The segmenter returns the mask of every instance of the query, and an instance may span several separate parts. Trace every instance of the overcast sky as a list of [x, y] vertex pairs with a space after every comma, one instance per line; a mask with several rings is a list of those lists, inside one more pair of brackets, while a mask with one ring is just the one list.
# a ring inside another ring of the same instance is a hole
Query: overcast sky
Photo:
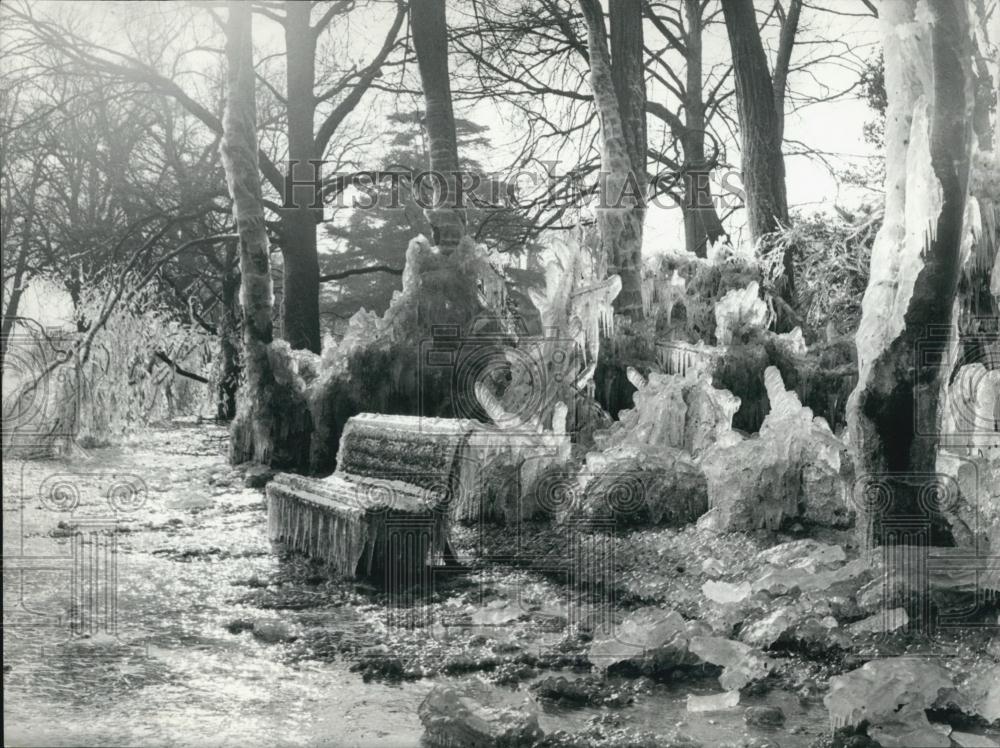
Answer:
[[[176, 34], [178, 47], [200, 43], [218, 33], [216, 26], [204, 12], [199, 27], [177, 27], [177, 6], [189, 4], [168, 2], [32, 2], [33, 9], [42, 15], [72, 13], [78, 18], [77, 31], [112, 48], [125, 49], [161, 35], [165, 28]], [[796, 141], [824, 151], [827, 162], [838, 168], [860, 163], [873, 152], [863, 139], [863, 126], [872, 115], [864, 101], [853, 95], [835, 102], [815, 104], [786, 114], [786, 150], [801, 150]], [[864, 193], [856, 188], [839, 188], [836, 178], [817, 159], [791, 155], [786, 160], [788, 197], [791, 208], [829, 211], [834, 203], [853, 205]], [[826, 13], [806, 7], [801, 20], [803, 40], [822, 35], [853, 47], [857, 56], [865, 59], [877, 52], [878, 26], [874, 18]], [[338, 28], [330, 42], [338, 47], [329, 53], [344, 55], [362, 65], [382, 43], [394, 10], [394, 3], [376, 3]], [[488, 103], [470, 108], [458, 105], [456, 114], [490, 127], [491, 151], [472, 154], [491, 169], [500, 169], [509, 162], [520, 134], [517, 117]], [[679, 210], [651, 207], [646, 219], [644, 252], [647, 256], [683, 246], [683, 229]], [[826, 91], [847, 89], [857, 78], [853, 70], [834, 61], [813, 68], [813, 73], [793, 73], [789, 84], [795, 91], [822, 96]], [[376, 130], [390, 111], [408, 112], [423, 105], [416, 97], [379, 92], [355, 116], [355, 127]], [[255, 42], [258, 60], [283, 52], [284, 42], [280, 26], [259, 16], [255, 20]], [[706, 70], [712, 60], [728, 59], [728, 43], [721, 25], [705, 35]], [[362, 160], [376, 161], [392, 132], [373, 136], [363, 150]], [[219, 60], [212, 52], [190, 54], [184, 61], [191, 72]], [[860, 14], [862, 4], [856, 0], [828, 0], [827, 8]], [[819, 45], [806, 44], [795, 49], [792, 65], [811, 55], [824, 54]], [[730, 146], [729, 158], [738, 160], [738, 151]], [[462, 13], [456, 5], [449, 13]], [[659, 95], [651, 86], [650, 97]], [[38, 310], [24, 309], [30, 315]]]

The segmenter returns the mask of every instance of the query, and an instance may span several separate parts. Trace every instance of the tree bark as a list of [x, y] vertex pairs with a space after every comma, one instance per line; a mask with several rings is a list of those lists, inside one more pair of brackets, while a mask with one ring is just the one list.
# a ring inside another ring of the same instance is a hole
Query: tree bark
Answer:
[[732, 54], [742, 149], [741, 154], [744, 186], [747, 197], [748, 227], [752, 240], [756, 241], [777, 228], [778, 222], [788, 220], [784, 164], [781, 151], [780, 126], [774, 105], [775, 97], [767, 60], [758, 29], [752, 0], [723, 0], [722, 5]]
[[466, 218], [460, 206], [456, 204], [458, 195], [459, 163], [449, 72], [445, 0], [412, 0], [410, 13], [413, 44], [417, 57], [425, 103], [425, 127], [429, 144], [430, 169], [434, 176], [434, 205], [426, 211], [433, 232], [432, 243], [446, 253], [453, 251], [466, 231]]
[[611, 76], [620, 114], [625, 142], [633, 173], [639, 185], [643, 186], [648, 182], [647, 167], [647, 148], [646, 99], [642, 21], [642, 0], [609, 0]]
[[[740, 131], [743, 180], [746, 197], [747, 225], [751, 241], [757, 243], [788, 220], [784, 162], [782, 153], [784, 88], [802, 0], [793, 0], [782, 28], [773, 82], [757, 24], [753, 0], [721, 0], [732, 56]], [[788, 251], [784, 259], [784, 281], [781, 289], [783, 298], [794, 306], [794, 273], [792, 253]]]
[[931, 544], [948, 545], [954, 541], [941, 511], [927, 501], [926, 485], [936, 471], [943, 401], [957, 336], [954, 315], [973, 138], [971, 128], [973, 104], [970, 62], [970, 30], [965, 5], [961, 0], [932, 0], [932, 14], [916, 13], [917, 0], [901, 0], [881, 6], [888, 106], [886, 120], [886, 219], [873, 248], [869, 284], [863, 300], [861, 322], [856, 337], [859, 359], [859, 382], [848, 403], [848, 419], [858, 471], [879, 484], [885, 503], [876, 510], [868, 507], [864, 523], [875, 543], [897, 517], [924, 517], [931, 522]]
[[715, 206], [709, 181], [710, 169], [705, 156], [706, 125], [703, 86], [703, 50], [702, 39], [704, 6], [701, 0], [684, 0], [684, 9], [687, 22], [686, 50], [685, 127], [681, 140], [684, 152], [684, 199], [683, 210], [686, 250], [700, 257], [706, 257], [708, 246], [727, 236]]
[[[316, 238], [316, 225], [323, 217], [309, 207], [315, 202], [314, 188], [308, 184], [294, 188], [291, 201], [285, 201], [295, 207], [281, 209], [279, 226], [283, 264], [282, 323], [281, 335], [296, 349], [307, 349], [319, 354], [321, 345], [319, 315], [319, 269]], [[313, 179], [313, 165], [308, 162], [320, 159], [314, 136], [314, 117], [316, 105], [314, 96], [316, 39], [310, 24], [311, 2], [292, 2], [285, 4], [286, 81], [288, 130], [288, 153], [294, 179], [307, 182]]]
[[282, 363], [272, 350], [273, 333], [272, 320], [273, 293], [259, 169], [254, 89], [255, 77], [252, 60], [252, 17], [250, 3], [230, 1], [226, 46], [227, 68], [227, 95], [221, 154], [239, 238], [243, 344], [244, 385], [240, 392], [237, 416], [232, 425], [230, 457], [233, 464], [249, 460], [284, 467], [304, 466], [308, 456], [308, 439], [311, 426], [303, 398], [295, 390], [288, 371], [275, 372]]
[[[590, 80], [601, 129], [601, 158], [600, 205], [597, 210], [597, 222], [602, 248], [607, 258], [609, 273], [616, 273], [621, 277], [622, 288], [614, 303], [615, 312], [636, 319], [643, 318], [641, 282], [641, 266], [642, 228], [648, 181], [645, 177], [645, 146], [640, 157], [643, 167], [641, 174], [636, 173], [630, 153], [629, 138], [636, 144], [640, 136], [637, 131], [634, 107], [640, 96], [637, 89], [642, 88], [641, 100], [645, 108], [644, 83], [641, 64], [634, 65], [635, 46], [642, 50], [641, 25], [641, 5], [636, 2], [621, 2], [616, 5], [628, 18], [619, 18], [621, 34], [619, 38], [620, 52], [632, 74], [626, 81], [624, 74], [620, 86], [628, 89], [630, 134], [626, 135], [622, 108], [616, 89], [600, 0], [579, 0], [588, 29], [588, 51], [591, 71]], [[645, 123], [643, 118], [641, 137], [645, 138]]]
[[221, 368], [219, 384], [217, 416], [220, 420], [231, 420], [237, 415], [237, 397], [242, 369], [240, 358], [239, 341], [241, 333], [240, 324], [239, 290], [241, 282], [240, 275], [234, 258], [228, 256], [232, 250], [227, 247], [227, 255], [222, 282], [222, 307], [218, 329], [220, 340]]

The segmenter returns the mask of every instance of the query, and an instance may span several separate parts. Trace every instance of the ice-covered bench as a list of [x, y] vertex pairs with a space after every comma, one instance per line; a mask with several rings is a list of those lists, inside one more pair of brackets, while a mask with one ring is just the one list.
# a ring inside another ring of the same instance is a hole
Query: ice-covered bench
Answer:
[[[421, 573], [423, 568], [449, 559], [449, 524], [451, 520], [470, 521], [494, 519], [496, 511], [512, 512], [510, 508], [483, 507], [484, 480], [489, 480], [489, 466], [499, 458], [518, 467], [520, 480], [529, 480], [543, 462], [568, 451], [568, 436], [504, 434], [473, 420], [373, 414], [361, 414], [349, 420], [341, 437], [336, 472], [328, 478], [318, 479], [281, 473], [267, 485], [269, 537], [277, 544], [325, 561], [332, 573], [349, 578]], [[512, 494], [519, 495], [521, 486], [515, 486]]]

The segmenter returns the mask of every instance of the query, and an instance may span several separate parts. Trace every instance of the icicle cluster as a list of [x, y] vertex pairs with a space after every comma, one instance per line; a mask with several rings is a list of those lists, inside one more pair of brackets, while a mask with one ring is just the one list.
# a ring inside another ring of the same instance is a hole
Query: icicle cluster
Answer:
[[309, 492], [302, 486], [291, 481], [292, 476], [282, 474], [268, 485], [268, 530], [271, 541], [282, 544], [290, 550], [323, 560], [335, 575], [348, 577], [354, 576], [368, 540], [368, 529], [363, 510]]
[[683, 376], [687, 376], [689, 372], [694, 373], [710, 370], [716, 358], [721, 355], [722, 350], [707, 345], [701, 342], [695, 344], [682, 341], [673, 341], [658, 346], [658, 362], [663, 372], [667, 374], [675, 374]]
[[676, 303], [684, 301], [686, 294], [686, 281], [675, 268], [670, 277], [657, 274], [644, 278], [641, 286], [644, 315], [648, 317], [654, 316], [654, 308], [659, 307], [666, 310], [668, 325], [671, 321], [673, 308]]
[[337, 473], [322, 480], [287, 474], [278, 475], [267, 487], [269, 536], [273, 542], [282, 544], [290, 550], [323, 560], [336, 576], [369, 575], [391, 563], [397, 554], [413, 551], [409, 540], [392, 543], [391, 533], [430, 534], [429, 561], [442, 553], [448, 538], [448, 502], [467, 499], [470, 470], [459, 466], [459, 457], [468, 457], [465, 446], [476, 422], [454, 419], [426, 419], [415, 417], [362, 414], [349, 420], [341, 439]]
[[601, 336], [612, 336], [614, 323], [612, 303], [622, 288], [620, 276], [604, 277], [598, 264], [578, 240], [554, 242], [550, 247], [554, 257], [545, 267], [546, 286], [545, 295], [529, 292], [532, 301], [538, 310], [546, 333], [573, 337], [586, 353], [588, 362], [597, 361]]

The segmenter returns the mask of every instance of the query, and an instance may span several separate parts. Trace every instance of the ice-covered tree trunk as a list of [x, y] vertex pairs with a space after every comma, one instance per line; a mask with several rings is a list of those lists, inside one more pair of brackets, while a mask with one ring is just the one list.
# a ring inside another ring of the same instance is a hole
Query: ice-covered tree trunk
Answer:
[[991, 123], [991, 112], [995, 112], [995, 93], [1000, 84], [1000, 59], [991, 60], [986, 56], [991, 46], [996, 47], [1000, 36], [1000, 12], [993, 8], [992, 13], [984, 0], [973, 1], [977, 48], [974, 55], [975, 107], [973, 125], [979, 152], [974, 160], [970, 189], [974, 201], [970, 211], [973, 239], [972, 250], [965, 264], [960, 290], [962, 298], [962, 318], [959, 328], [975, 337], [982, 320], [996, 317], [1000, 310], [1000, 189], [1000, 117], [994, 116]]
[[250, 5], [242, 2], [230, 2], [226, 46], [227, 68], [227, 94], [221, 153], [239, 239], [240, 257], [244, 382], [238, 398], [237, 415], [232, 425], [230, 457], [235, 464], [249, 460], [284, 467], [302, 466], [308, 455], [310, 424], [303, 397], [295, 389], [289, 357], [274, 355], [272, 320], [273, 294], [259, 170], [254, 90], [255, 76], [252, 61], [252, 18]]
[[[990, 282], [990, 293], [993, 297], [995, 313], [1000, 312], [1000, 197], [994, 196], [992, 216], [992, 239], [993, 261]], [[990, 23], [990, 37], [996, 51], [993, 69], [993, 91], [1000, 89], [1000, 9], [994, 8]], [[1000, 106], [994, 109], [994, 126], [992, 140], [993, 163], [996, 170], [1000, 173]], [[986, 16], [984, 11], [979, 17]]]
[[221, 310], [218, 328], [220, 343], [221, 368], [218, 386], [217, 417], [223, 420], [230, 420], [235, 417], [237, 410], [237, 398], [242, 369], [240, 359], [240, 312], [239, 297], [240, 275], [230, 254], [234, 250], [227, 245], [225, 268], [222, 279]]
[[897, 0], [880, 6], [888, 103], [886, 122], [886, 218], [873, 246], [869, 284], [862, 303], [862, 317], [856, 337], [860, 380], [848, 403], [848, 420], [859, 473], [875, 488], [867, 499], [880, 507], [866, 519], [876, 542], [887, 517], [931, 515], [933, 543], [947, 543], [952, 539], [942, 516], [929, 505], [925, 476], [934, 475], [943, 414], [942, 407], [957, 335], [954, 322], [972, 145], [972, 106], [970, 28], [964, 0]]
[[[590, 80], [601, 129], [601, 158], [600, 205], [597, 211], [597, 222], [602, 249], [608, 260], [608, 273], [620, 275], [622, 288], [614, 303], [616, 312], [639, 320], [643, 315], [641, 284], [641, 254], [645, 196], [647, 188], [644, 168], [639, 175], [633, 168], [618, 97], [613, 78], [601, 0], [579, 0], [588, 29], [588, 51], [590, 63]], [[633, 90], [644, 85], [639, 66], [636, 80], [632, 80], [628, 87]], [[631, 27], [631, 35], [639, 34], [638, 44], [641, 50], [641, 19]], [[630, 12], [639, 12], [636, 7]]]
[[449, 75], [445, 0], [412, 0], [410, 8], [413, 43], [417, 58], [426, 107], [425, 122], [430, 154], [430, 170], [436, 174], [434, 181], [434, 206], [427, 211], [434, 235], [433, 243], [447, 253], [453, 251], [465, 233], [465, 214], [456, 204], [459, 174], [457, 142]]

